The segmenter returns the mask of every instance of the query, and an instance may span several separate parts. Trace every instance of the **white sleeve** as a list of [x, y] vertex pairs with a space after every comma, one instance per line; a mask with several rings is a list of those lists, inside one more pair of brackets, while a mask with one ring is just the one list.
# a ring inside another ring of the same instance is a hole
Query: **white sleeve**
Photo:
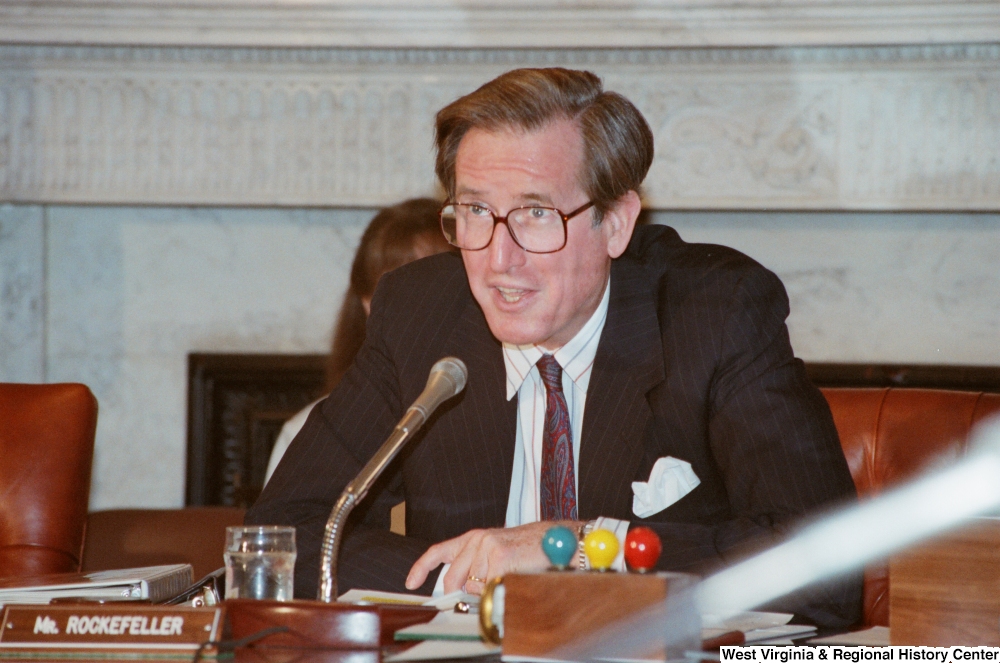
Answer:
[[266, 485], [290, 444], [302, 428], [312, 409], [320, 400], [311, 403], [287, 420], [281, 430], [272, 449], [265, 475], [264, 485]]
[[451, 564], [446, 562], [443, 567], [437, 578], [435, 586], [432, 593], [432, 598], [438, 598], [444, 596], [444, 577], [446, 573], [450, 568]]

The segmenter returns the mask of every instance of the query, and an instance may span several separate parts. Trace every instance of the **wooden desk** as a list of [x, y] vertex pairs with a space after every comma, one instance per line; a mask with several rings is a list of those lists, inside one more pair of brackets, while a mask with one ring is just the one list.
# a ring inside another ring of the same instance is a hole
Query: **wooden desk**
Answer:
[[981, 518], [968, 527], [891, 558], [890, 567], [890, 636], [892, 645], [928, 645], [932, 646], [977, 645], [1000, 646], [1000, 519]]

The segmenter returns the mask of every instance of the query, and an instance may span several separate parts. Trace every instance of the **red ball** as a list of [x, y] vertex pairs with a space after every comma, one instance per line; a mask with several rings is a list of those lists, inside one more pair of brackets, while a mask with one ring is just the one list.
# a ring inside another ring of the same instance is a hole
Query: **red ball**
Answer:
[[629, 530], [625, 542], [624, 557], [630, 569], [638, 571], [648, 571], [654, 568], [662, 550], [662, 544], [657, 534], [651, 529], [644, 527], [636, 527]]

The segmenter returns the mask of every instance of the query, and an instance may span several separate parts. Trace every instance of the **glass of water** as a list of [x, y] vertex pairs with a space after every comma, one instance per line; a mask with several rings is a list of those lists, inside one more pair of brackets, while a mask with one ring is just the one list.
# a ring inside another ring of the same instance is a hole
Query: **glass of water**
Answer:
[[227, 528], [226, 545], [224, 556], [226, 571], [226, 599], [239, 598], [268, 599], [284, 601], [293, 599], [293, 574], [296, 555], [295, 538], [295, 528], [288, 526], [235, 526]]

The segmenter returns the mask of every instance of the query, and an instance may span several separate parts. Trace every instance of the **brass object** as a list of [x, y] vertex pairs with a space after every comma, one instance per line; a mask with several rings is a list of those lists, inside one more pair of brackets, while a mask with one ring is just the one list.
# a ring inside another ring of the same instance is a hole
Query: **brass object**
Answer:
[[503, 578], [498, 576], [488, 581], [486, 584], [481, 597], [479, 607], [479, 619], [481, 635], [486, 643], [497, 646], [501, 645], [501, 637], [498, 628], [493, 621], [494, 593], [497, 587], [503, 583]]

